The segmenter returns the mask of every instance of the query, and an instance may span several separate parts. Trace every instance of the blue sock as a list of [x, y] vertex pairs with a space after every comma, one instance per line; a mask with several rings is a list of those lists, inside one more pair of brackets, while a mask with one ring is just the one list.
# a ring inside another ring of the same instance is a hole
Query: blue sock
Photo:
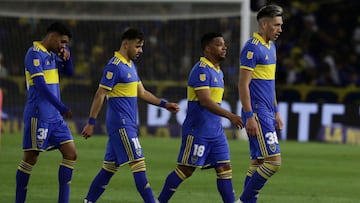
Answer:
[[169, 200], [173, 195], [178, 187], [185, 179], [186, 178], [184, 174], [177, 168], [169, 174], [166, 179], [165, 183], [161, 192], [158, 198], [158, 199], [160, 202], [161, 203], [167, 203]]
[[144, 171], [140, 171], [136, 172], [133, 172], [133, 175], [136, 186], [138, 191], [142, 197], [145, 203], [155, 203], [155, 201], [152, 189], [151, 188], [146, 177], [146, 172]]
[[[251, 176], [246, 175], [248, 176], [245, 177], [244, 188], [246, 188], [247, 183], [251, 180]], [[249, 203], [256, 203], [257, 201], [257, 195], [253, 197], [249, 200]]]
[[76, 161], [63, 159], [60, 165], [58, 173], [59, 190], [58, 203], [67, 203], [69, 202], [70, 192], [70, 187], [72, 176], [73, 169], [74, 169], [75, 162]]
[[21, 161], [18, 166], [18, 169], [16, 175], [16, 196], [15, 203], [24, 203], [26, 199], [27, 189], [27, 187], [32, 169], [33, 166], [32, 165], [25, 162], [26, 161]]
[[259, 191], [264, 185], [266, 183], [267, 179], [264, 178], [257, 172], [256, 171], [246, 185], [242, 194], [239, 199], [243, 202], [248, 203], [255, 201], [256, 203], [256, 196], [258, 195]]
[[113, 172], [106, 171], [106, 170], [102, 168], [92, 182], [90, 188], [86, 197], [86, 200], [93, 202], [96, 202], [101, 195], [105, 190], [105, 188], [108, 184], [110, 180], [114, 174]]
[[224, 203], [231, 203], [235, 202], [235, 196], [232, 183], [232, 179], [219, 179], [218, 177], [217, 182], [217, 187], [219, 192], [220, 192], [222, 199]]
[[252, 177], [247, 175], [245, 178], [244, 184], [244, 188], [245, 188], [248, 182], [249, 182], [251, 178]]
[[273, 161], [269, 161], [265, 160], [263, 164], [259, 165], [259, 166], [253, 174], [251, 178], [246, 185], [242, 194], [240, 198], [240, 200], [246, 203], [255, 203], [257, 199], [260, 189], [265, 185], [266, 181], [278, 171], [281, 165], [281, 162]]
[[[251, 164], [247, 172], [244, 183], [244, 189], [245, 189], [247, 184], [251, 179], [252, 176], [256, 171], [259, 166], [260, 165]], [[252, 197], [249, 201], [249, 203], [256, 203], [257, 199], [257, 196]]]

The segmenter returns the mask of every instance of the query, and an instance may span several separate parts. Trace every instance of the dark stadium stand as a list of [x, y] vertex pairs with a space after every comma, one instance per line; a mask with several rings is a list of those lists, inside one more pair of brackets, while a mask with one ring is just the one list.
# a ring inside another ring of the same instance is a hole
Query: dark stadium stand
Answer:
[[280, 101], [293, 102], [297, 102], [302, 101], [302, 99], [301, 95], [299, 91], [295, 89], [285, 88], [277, 88], [277, 93], [276, 91], [277, 96], [277, 100]]
[[318, 90], [314, 89], [309, 91], [306, 97], [306, 101], [308, 102], [325, 103], [339, 103], [339, 96], [336, 92], [329, 90]]
[[168, 87], [163, 90], [161, 96], [164, 98], [168, 99], [170, 101], [178, 102], [182, 99], [186, 99], [187, 97], [187, 89], [186, 87], [178, 86], [170, 86], [172, 87]]
[[353, 91], [349, 92], [344, 96], [343, 103], [348, 104], [353, 104], [360, 105], [360, 90], [356, 90], [358, 91]]
[[62, 102], [70, 108], [76, 116], [81, 117], [87, 117], [90, 106], [95, 93], [95, 91], [92, 91], [89, 85], [85, 84], [67, 84], [62, 90], [61, 96], [62, 98]]

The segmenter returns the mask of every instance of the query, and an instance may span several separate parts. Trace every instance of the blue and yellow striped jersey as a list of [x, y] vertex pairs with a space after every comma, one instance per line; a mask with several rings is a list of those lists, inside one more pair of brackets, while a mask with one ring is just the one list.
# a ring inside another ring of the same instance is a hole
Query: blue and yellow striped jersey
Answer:
[[137, 70], [135, 65], [132, 61], [128, 62], [126, 60], [119, 52], [115, 52], [114, 57], [109, 61], [104, 70], [99, 86], [108, 90], [107, 98], [108, 104], [106, 119], [106, 123], [109, 134], [119, 129], [119, 126], [132, 126], [136, 128], [137, 124], [137, 96], [138, 84], [141, 83], [139, 76], [138, 78]]
[[240, 56], [240, 68], [248, 70], [253, 71], [252, 75], [252, 79], [249, 86], [250, 91], [251, 103], [254, 112], [256, 112], [260, 109], [265, 109], [268, 111], [273, 111], [274, 106], [275, 94], [275, 82], [276, 60], [276, 48], [273, 42], [266, 43], [262, 37], [258, 33], [254, 33], [252, 38], [247, 41], [242, 50]]
[[28, 90], [27, 97], [27, 101], [24, 112], [24, 117], [36, 117], [42, 120], [50, 122], [55, 122], [63, 118], [62, 117], [57, 109], [44, 97], [42, 93], [37, 90], [34, 85], [33, 78], [37, 76], [43, 76], [45, 80], [47, 87], [56, 97], [60, 99], [59, 75], [58, 70], [59, 67], [56, 67], [56, 60], [57, 56], [53, 52], [49, 52], [40, 42], [33, 42], [33, 46], [29, 48], [26, 54], [25, 59], [25, 74], [27, 89]]
[[[199, 101], [195, 92], [197, 90], [205, 89], [209, 89], [211, 95], [211, 99], [220, 105], [222, 101], [223, 97], [224, 89], [224, 76], [222, 71], [220, 67], [216, 67], [208, 60], [204, 57], [201, 57], [199, 62], [195, 64], [190, 73], [188, 80], [187, 94], [188, 104], [187, 114], [185, 120], [183, 124], [183, 128], [194, 132], [195, 134], [210, 137], [214, 135], [218, 136], [218, 132], [222, 130], [221, 120], [220, 116], [213, 113], [201, 106]], [[201, 133], [196, 133], [197, 130], [201, 130]], [[210, 133], [204, 132], [205, 130]]]

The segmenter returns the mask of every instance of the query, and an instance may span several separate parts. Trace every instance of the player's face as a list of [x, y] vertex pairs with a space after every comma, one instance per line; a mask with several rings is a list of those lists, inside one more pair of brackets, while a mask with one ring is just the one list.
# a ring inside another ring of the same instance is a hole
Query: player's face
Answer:
[[61, 53], [65, 48], [69, 42], [70, 39], [69, 38], [67, 35], [61, 35], [56, 33], [52, 33], [52, 36], [50, 37], [51, 43], [51, 48], [50, 46], [51, 51], [52, 51], [56, 53]]
[[271, 40], [277, 40], [277, 39], [280, 35], [282, 31], [282, 29], [283, 21], [281, 16], [277, 16], [273, 18], [268, 18], [265, 23], [264, 26], [264, 32], [266, 39]]
[[129, 40], [128, 43], [128, 56], [131, 60], [135, 60], [140, 56], [143, 51], [144, 40], [135, 39], [133, 40]]
[[224, 41], [223, 37], [217, 37], [213, 39], [212, 43], [209, 44], [211, 54], [219, 61], [221, 61], [225, 59], [226, 57], [226, 52], [227, 48]]

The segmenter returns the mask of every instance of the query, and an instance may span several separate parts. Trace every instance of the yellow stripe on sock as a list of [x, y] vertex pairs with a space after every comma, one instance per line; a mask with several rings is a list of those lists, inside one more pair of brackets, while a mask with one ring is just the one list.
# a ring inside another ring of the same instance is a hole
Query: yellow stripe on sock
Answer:
[[33, 165], [30, 164], [22, 160], [21, 160], [18, 166], [18, 170], [19, 170], [25, 173], [30, 174], [32, 170], [33, 166]]

